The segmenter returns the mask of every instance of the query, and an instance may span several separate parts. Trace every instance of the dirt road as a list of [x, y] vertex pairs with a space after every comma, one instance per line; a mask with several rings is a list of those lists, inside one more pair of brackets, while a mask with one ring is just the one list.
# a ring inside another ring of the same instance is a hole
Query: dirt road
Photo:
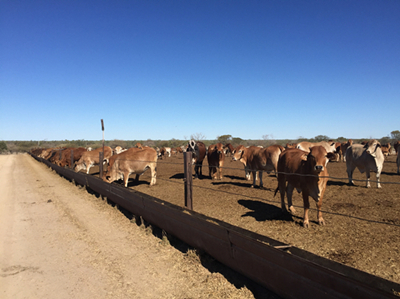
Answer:
[[148, 228], [133, 223], [117, 209], [72, 184], [26, 154], [0, 156], [0, 298], [177, 298], [278, 298], [259, 288], [254, 291], [233, 274], [227, 274], [220, 271], [211, 271], [203, 266], [199, 256], [192, 250], [183, 252], [170, 245], [168, 238], [156, 238]]

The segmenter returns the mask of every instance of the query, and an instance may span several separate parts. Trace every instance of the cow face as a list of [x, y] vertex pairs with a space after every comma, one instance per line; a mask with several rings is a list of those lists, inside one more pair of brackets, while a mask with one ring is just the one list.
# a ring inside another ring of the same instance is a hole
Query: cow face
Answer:
[[335, 154], [331, 153], [327, 153], [324, 147], [320, 146], [316, 146], [311, 148], [310, 147], [310, 152], [308, 154], [306, 158], [309, 169], [313, 172], [319, 175], [320, 174], [325, 170], [327, 165], [329, 161], [332, 157], [335, 157]]
[[376, 140], [370, 140], [369, 142], [365, 144], [364, 148], [366, 148], [366, 152], [371, 155], [371, 156], [376, 157], [376, 152], [377, 148], [381, 148], [381, 144]]
[[241, 145], [237, 147], [234, 151], [232, 155], [232, 160], [235, 161], [239, 161], [242, 157], [244, 153], [245, 149], [246, 148], [242, 145]]

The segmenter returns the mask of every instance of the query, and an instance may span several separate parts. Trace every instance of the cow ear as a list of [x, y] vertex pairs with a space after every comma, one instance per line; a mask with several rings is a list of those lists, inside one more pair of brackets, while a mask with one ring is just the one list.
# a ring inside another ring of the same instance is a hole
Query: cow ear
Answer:
[[303, 154], [301, 157], [301, 160], [306, 161], [307, 161], [308, 155], [307, 154]]

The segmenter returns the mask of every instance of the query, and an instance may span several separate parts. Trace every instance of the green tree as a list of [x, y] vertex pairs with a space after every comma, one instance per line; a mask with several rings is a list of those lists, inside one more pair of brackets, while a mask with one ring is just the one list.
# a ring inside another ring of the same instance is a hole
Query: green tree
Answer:
[[217, 141], [223, 144], [225, 144], [231, 141], [232, 139], [232, 135], [220, 135], [222, 136], [217, 136]]
[[317, 135], [319, 136], [315, 136], [315, 138], [314, 138], [316, 142], [324, 141], [328, 141], [330, 138], [328, 136], [324, 135]]
[[0, 153], [3, 152], [7, 151], [8, 150], [7, 145], [5, 142], [6, 141], [0, 141]]
[[400, 131], [398, 130], [394, 130], [396, 131], [392, 131], [391, 134], [391, 139], [396, 140], [400, 140]]

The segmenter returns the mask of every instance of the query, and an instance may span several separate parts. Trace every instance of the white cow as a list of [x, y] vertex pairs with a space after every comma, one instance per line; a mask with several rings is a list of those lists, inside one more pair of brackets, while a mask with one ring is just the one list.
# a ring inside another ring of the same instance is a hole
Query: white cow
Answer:
[[354, 185], [352, 178], [353, 171], [357, 167], [361, 173], [366, 172], [366, 187], [369, 188], [370, 186], [370, 171], [376, 172], [377, 188], [381, 188], [380, 181], [380, 175], [383, 168], [384, 158], [381, 148], [381, 144], [376, 140], [370, 140], [366, 145], [358, 144], [354, 144], [348, 147], [345, 154], [346, 160], [347, 172], [349, 180], [349, 185]]

